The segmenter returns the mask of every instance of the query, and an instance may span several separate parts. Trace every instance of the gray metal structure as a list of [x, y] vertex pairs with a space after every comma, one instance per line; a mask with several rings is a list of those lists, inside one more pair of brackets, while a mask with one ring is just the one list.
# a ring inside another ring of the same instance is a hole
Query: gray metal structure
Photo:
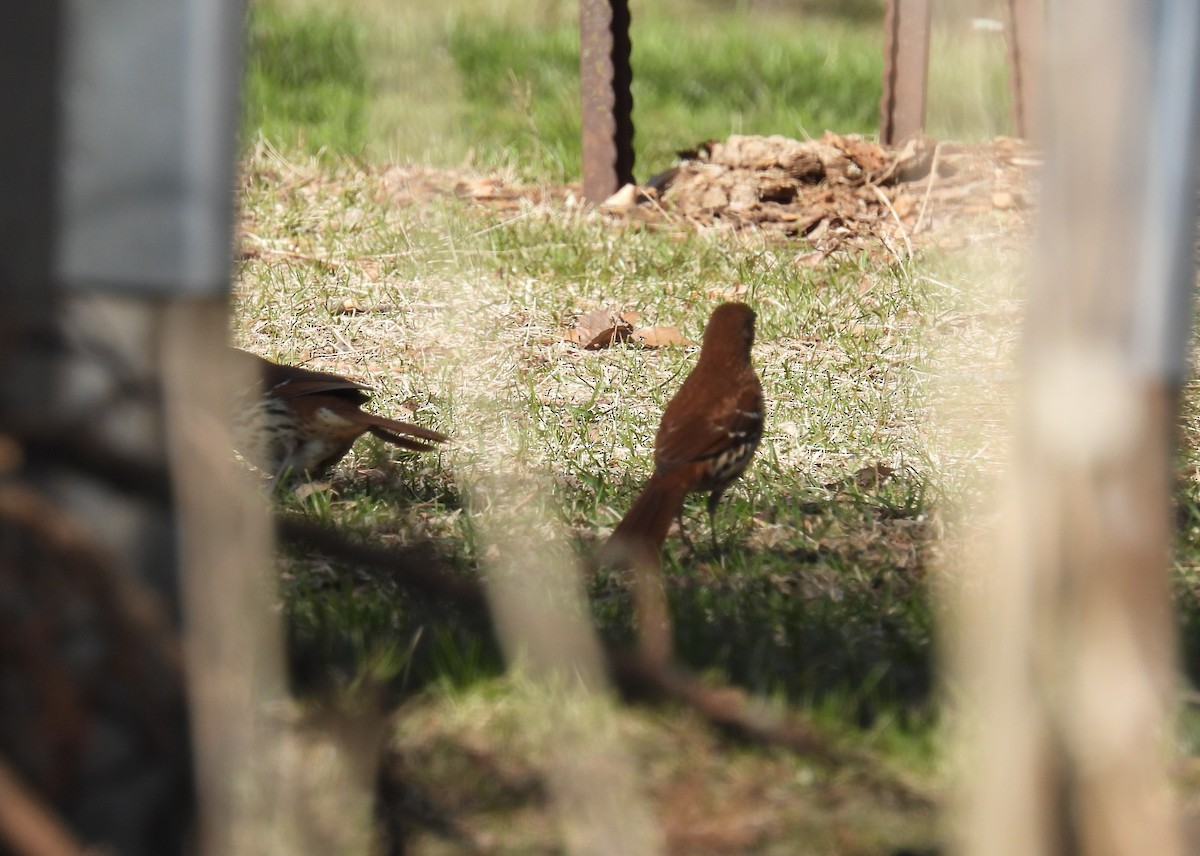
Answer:
[[1145, 160], [1145, 172], [1135, 285], [1137, 290], [1132, 327], [1131, 356], [1137, 373], [1180, 389], [1188, 369], [1188, 346], [1192, 333], [1194, 288], [1196, 275], [1197, 147], [1200, 143], [1200, 5], [1190, 0], [1158, 0], [1150, 17], [1151, 92], [1148, 124], [1142, 136], [1146, 143], [1138, 149]]
[[98, 290], [166, 296], [217, 296], [228, 292], [240, 75], [239, 48], [243, 23], [242, 3], [237, 0], [105, 0], [64, 0], [63, 63], [60, 96], [62, 103], [56, 275], [71, 290]]

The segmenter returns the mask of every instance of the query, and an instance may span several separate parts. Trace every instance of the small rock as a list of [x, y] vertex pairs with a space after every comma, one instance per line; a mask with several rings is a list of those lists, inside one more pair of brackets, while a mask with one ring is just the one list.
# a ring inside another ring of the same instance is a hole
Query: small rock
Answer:
[[1017, 207], [1018, 201], [1012, 193], [1005, 191], [997, 191], [992, 194], [991, 200], [994, 208], [1002, 210], [1008, 210]]
[[631, 183], [627, 183], [604, 201], [603, 206], [606, 209], [617, 212], [627, 211], [635, 205], [637, 200], [637, 194], [635, 185]]

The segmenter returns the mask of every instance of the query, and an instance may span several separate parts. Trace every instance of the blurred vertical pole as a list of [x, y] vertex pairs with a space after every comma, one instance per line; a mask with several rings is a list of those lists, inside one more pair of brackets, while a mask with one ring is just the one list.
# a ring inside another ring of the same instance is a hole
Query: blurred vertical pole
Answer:
[[253, 702], [264, 690], [278, 692], [278, 666], [265, 657], [258, 633], [270, 614], [260, 578], [267, 568], [267, 524], [246, 486], [237, 489], [219, 384], [248, 382], [222, 373], [230, 273], [243, 7], [240, 0], [112, 0], [102, 4], [65, 0], [62, 164], [60, 169], [57, 274], [73, 300], [90, 307], [79, 323], [145, 369], [164, 393], [154, 416], [161, 424], [158, 455], [169, 462], [178, 542], [170, 571], [181, 599], [184, 678], [191, 721], [200, 853], [275, 853], [270, 836], [262, 835], [256, 852], [238, 840], [238, 811], [248, 794], [261, 795], [264, 781], [255, 768], [258, 713]]
[[1043, 0], [1008, 0], [1008, 49], [1010, 89], [1012, 105], [1012, 122], [1015, 135], [1025, 139], [1038, 138], [1037, 118], [1039, 114], [1038, 101], [1037, 71], [1041, 66], [1041, 58], [1044, 47], [1044, 15]]
[[962, 844], [969, 856], [1059, 853], [1174, 856], [1182, 851], [1180, 826], [1168, 777], [1177, 640], [1168, 578], [1173, 435], [1191, 317], [1198, 15], [1191, 3], [1161, 2], [1152, 10], [1133, 0], [1096, 7], [1085, 0], [1056, 0], [1050, 4], [1040, 123], [1048, 156], [1023, 355], [1024, 385], [1018, 404], [1014, 455], [998, 561], [965, 589], [958, 619], [961, 645], [951, 646], [966, 700], [969, 763]]
[[[83, 844], [125, 855], [304, 853], [304, 842], [281, 837], [279, 723], [268, 722], [269, 706], [283, 698], [278, 617], [271, 607], [269, 522], [264, 504], [234, 467], [228, 439], [228, 391], [250, 382], [226, 364], [227, 303], [230, 279], [243, 4], [238, 0], [43, 0], [0, 6], [0, 188], [0, 356], [0, 427], [6, 478], [12, 469], [29, 486], [17, 495], [7, 478], [0, 521], [0, 643], [0, 755], [31, 794]], [[190, 739], [182, 703], [184, 683], [192, 717]], [[32, 575], [21, 562], [30, 555], [42, 563]], [[198, 800], [200, 849], [193, 845]], [[169, 456], [172, 494], [162, 477]]]
[[[187, 727], [172, 642], [157, 631], [174, 611], [172, 535], [159, 484], [137, 475], [153, 471], [161, 436], [141, 389], [124, 364], [87, 365], [72, 348], [87, 331], [73, 325], [58, 266], [62, 156], [66, 149], [61, 97], [66, 72], [68, 1], [0, 4], [0, 216], [0, 433], [3, 510], [0, 514], [0, 746], [8, 787], [25, 798], [5, 800], [0, 851], [33, 852], [34, 838], [16, 834], [18, 824], [37, 833], [38, 846], [95, 845], [128, 856], [172, 856], [186, 851], [192, 807]], [[144, 466], [111, 468], [118, 458]], [[120, 480], [105, 476], [119, 468]]]
[[285, 696], [280, 627], [271, 575], [271, 531], [266, 503], [231, 456], [230, 392], [256, 383], [230, 355], [227, 346], [244, 8], [243, 0], [68, 0], [67, 41], [59, 270], [62, 281], [77, 295], [113, 295], [127, 304], [122, 312], [155, 331], [144, 347], [159, 374], [174, 506], [183, 620], [183, 659], [193, 747], [199, 853], [226, 856], [309, 852], [287, 813], [283, 773], [283, 722], [272, 720]]
[[269, 518], [245, 471], [236, 468], [227, 418], [230, 383], [250, 386], [256, 379], [237, 375], [242, 369], [224, 346], [227, 317], [224, 304], [175, 303], [162, 319], [171, 344], [163, 351], [169, 451], [178, 509], [185, 623], [184, 646], [198, 798], [200, 853], [210, 856], [311, 853], [298, 838], [288, 812], [300, 807], [284, 805], [290, 792], [285, 781], [284, 732], [281, 703], [286, 697], [280, 627], [270, 578], [272, 537]]
[[923, 131], [925, 118], [929, 52], [931, 11], [931, 0], [887, 0], [884, 26], [885, 32], [883, 90], [880, 104], [881, 116], [880, 139], [886, 145], [895, 145]]
[[585, 199], [595, 204], [601, 203], [624, 185], [634, 181], [633, 170], [634, 162], [630, 55], [631, 53], [629, 0], [580, 0], [580, 63], [583, 189]]
[[[30, 360], [21, 353], [22, 345], [52, 317], [53, 200], [55, 160], [58, 149], [58, 126], [55, 99], [60, 51], [61, 3], [56, 0], [32, 4], [7, 4], [0, 8], [0, 114], [5, 117], [0, 133], [0, 269], [0, 366], [0, 401], [4, 414], [13, 414], [18, 402], [28, 399], [34, 391], [47, 387], [47, 367]], [[10, 431], [7, 418], [0, 423], [0, 430]]]

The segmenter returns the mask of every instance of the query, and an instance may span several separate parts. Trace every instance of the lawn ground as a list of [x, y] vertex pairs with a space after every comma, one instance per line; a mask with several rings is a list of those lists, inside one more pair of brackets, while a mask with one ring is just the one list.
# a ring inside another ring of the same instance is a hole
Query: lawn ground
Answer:
[[[253, 7], [234, 339], [269, 358], [352, 375], [374, 386], [376, 410], [454, 433], [458, 442], [434, 456], [402, 456], [363, 440], [327, 481], [280, 494], [281, 505], [382, 545], [432, 540], [456, 572], [474, 578], [492, 557], [493, 537], [482, 525], [506, 480], [532, 492], [528, 525], [568, 567], [607, 534], [650, 471], [653, 436], [662, 407], [695, 359], [695, 348], [581, 350], [563, 337], [579, 314], [611, 305], [699, 340], [708, 311], [724, 298], [749, 301], [760, 316], [754, 357], [769, 402], [766, 435], [755, 463], [722, 503], [713, 551], [702, 501], [684, 509], [690, 546], [673, 534], [664, 557], [679, 658], [713, 682], [728, 681], [804, 718], [831, 743], [866, 753], [845, 766], [724, 739], [693, 713], [672, 707], [615, 708], [614, 737], [634, 761], [641, 790], [673, 853], [925, 853], [943, 838], [936, 811], [950, 781], [935, 679], [940, 586], [956, 577], [1002, 463], [1021, 302], [1024, 236], [836, 253], [813, 263], [810, 244], [757, 232], [653, 226], [572, 205], [566, 184], [577, 172], [571, 4], [543, 3], [534, 17], [507, 8], [457, 7], [383, 26], [370, 2], [350, 16], [318, 12], [298, 1]], [[403, 797], [412, 852], [557, 853], [562, 838], [549, 807], [546, 737], [532, 725], [521, 672], [504, 674], [494, 642], [451, 609], [411, 596], [399, 582], [296, 552], [281, 556], [282, 596], [298, 693], [346, 698], [381, 685], [398, 707], [388, 764], [409, 789]], [[650, 172], [669, 164], [674, 150], [733, 133], [872, 132], [878, 93], [878, 9], [869, 2], [834, 18], [818, 3], [794, 13], [708, 4], [685, 40], [669, 27], [668, 12], [634, 9], [640, 163]], [[1200, 673], [1200, 534], [1195, 419], [1184, 422], [1176, 573], [1188, 673]], [[945, 100], [931, 131], [983, 138], [1005, 127], [994, 86], [994, 54], [968, 61], [978, 83]], [[632, 617], [623, 581], [596, 574], [583, 580], [596, 630], [606, 639], [629, 639]], [[533, 189], [506, 206], [482, 204], [470, 190], [485, 184]], [[423, 74], [409, 87], [393, 62], [404, 45], [422, 59]], [[1192, 752], [1196, 727], [1185, 706], [1179, 744]], [[945, 57], [962, 39], [940, 30]], [[934, 96], [952, 73], [935, 67]]]

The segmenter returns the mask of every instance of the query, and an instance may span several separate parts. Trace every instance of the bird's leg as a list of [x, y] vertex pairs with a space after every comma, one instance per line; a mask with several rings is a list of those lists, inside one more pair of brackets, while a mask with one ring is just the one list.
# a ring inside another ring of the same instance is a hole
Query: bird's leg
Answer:
[[712, 547], [714, 556], [718, 556], [720, 552], [715, 525], [715, 513], [723, 491], [718, 489], [710, 493], [707, 503], [707, 509], [710, 522], [710, 534], [712, 542]]
[[694, 552], [694, 547], [686, 532], [683, 516], [683, 506], [681, 505], [676, 515], [676, 519], [679, 530], [680, 538], [682, 542], [689, 552]]
[[268, 495], [273, 496], [281, 492], [281, 486], [287, 481], [289, 481], [292, 472], [291, 467], [287, 464], [285, 459], [270, 478], [271, 486]]
[[295, 459], [295, 454], [298, 447], [298, 441], [293, 437], [282, 441], [283, 450], [279, 457], [279, 464], [273, 475], [273, 494], [281, 482], [291, 477], [292, 466], [291, 461]]

